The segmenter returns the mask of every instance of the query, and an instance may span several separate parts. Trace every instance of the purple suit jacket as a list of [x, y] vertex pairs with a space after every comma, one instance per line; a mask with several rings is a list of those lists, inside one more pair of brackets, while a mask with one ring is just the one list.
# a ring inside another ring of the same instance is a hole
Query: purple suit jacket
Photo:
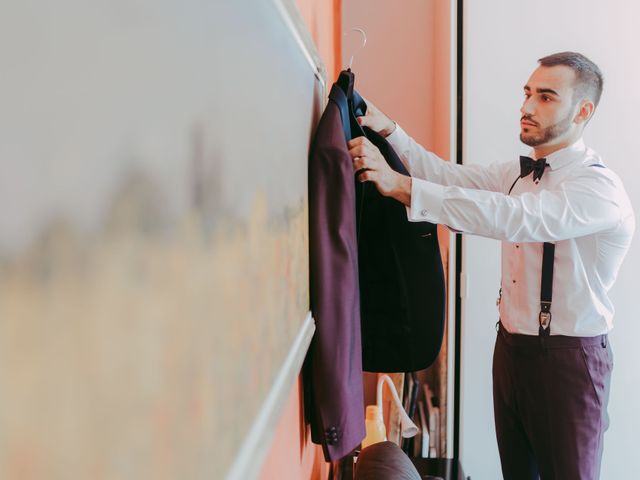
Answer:
[[342, 93], [335, 84], [329, 96], [329, 102], [318, 124], [309, 159], [310, 291], [311, 308], [316, 322], [316, 330], [304, 365], [305, 415], [311, 424], [312, 440], [322, 445], [326, 461], [338, 460], [356, 448], [365, 436], [358, 262], [355, 207], [356, 203], [354, 173], [343, 130], [340, 109], [336, 96]]

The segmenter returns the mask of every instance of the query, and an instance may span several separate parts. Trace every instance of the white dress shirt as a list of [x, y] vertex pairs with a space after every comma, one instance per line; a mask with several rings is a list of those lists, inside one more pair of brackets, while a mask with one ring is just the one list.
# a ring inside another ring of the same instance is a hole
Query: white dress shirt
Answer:
[[412, 176], [411, 205], [407, 209], [409, 221], [425, 221], [447, 225], [451, 230], [502, 240], [502, 295], [499, 307], [500, 320], [510, 333], [537, 335], [539, 325], [542, 242], [552, 242], [556, 244], [553, 282], [551, 335], [594, 336], [611, 331], [614, 309], [608, 293], [615, 280], [623, 259], [629, 248], [635, 227], [635, 220], [630, 201], [619, 177], [603, 164], [601, 157], [581, 140], [546, 157], [548, 165], [541, 179], [534, 183], [532, 174], [518, 180], [509, 196], [509, 189], [520, 173], [519, 158], [515, 155], [513, 161], [488, 165], [459, 165], [444, 161], [418, 144], [398, 126], [387, 138]]

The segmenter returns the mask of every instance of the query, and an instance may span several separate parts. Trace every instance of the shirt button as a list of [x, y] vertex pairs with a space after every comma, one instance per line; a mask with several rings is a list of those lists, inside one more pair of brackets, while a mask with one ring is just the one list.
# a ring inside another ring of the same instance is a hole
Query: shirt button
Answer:
[[425, 217], [426, 217], [428, 212], [426, 211], [428, 210], [425, 209], [421, 210], [420, 214]]

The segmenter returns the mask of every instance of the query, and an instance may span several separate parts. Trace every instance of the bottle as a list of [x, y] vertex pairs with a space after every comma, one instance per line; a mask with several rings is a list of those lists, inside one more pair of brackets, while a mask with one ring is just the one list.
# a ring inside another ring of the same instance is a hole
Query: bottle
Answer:
[[366, 435], [362, 442], [361, 448], [363, 449], [374, 443], [382, 442], [387, 440], [386, 435], [386, 431], [381, 410], [378, 405], [368, 405], [366, 409], [365, 425]]

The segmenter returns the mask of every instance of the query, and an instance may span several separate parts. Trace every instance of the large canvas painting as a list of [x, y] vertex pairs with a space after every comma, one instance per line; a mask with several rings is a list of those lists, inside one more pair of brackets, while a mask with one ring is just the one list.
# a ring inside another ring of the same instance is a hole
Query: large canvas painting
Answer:
[[0, 8], [0, 365], [0, 479], [56, 479], [217, 479], [227, 472], [308, 310], [307, 151], [321, 97], [317, 79], [273, 2], [251, 1], [228, 2], [119, 0], [88, 2], [62, 0], [55, 2], [3, 2]]

